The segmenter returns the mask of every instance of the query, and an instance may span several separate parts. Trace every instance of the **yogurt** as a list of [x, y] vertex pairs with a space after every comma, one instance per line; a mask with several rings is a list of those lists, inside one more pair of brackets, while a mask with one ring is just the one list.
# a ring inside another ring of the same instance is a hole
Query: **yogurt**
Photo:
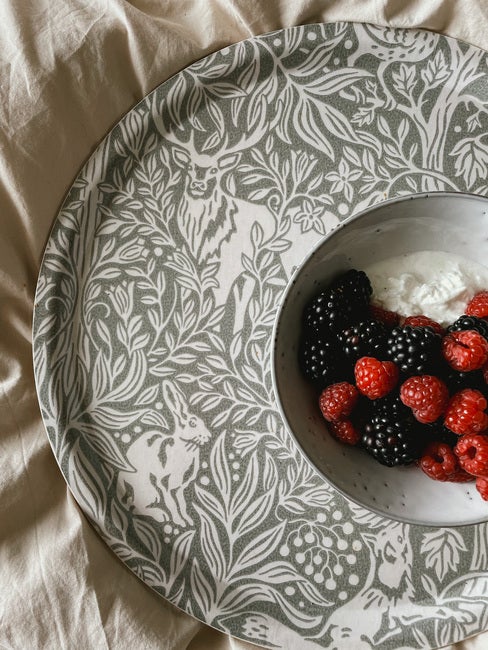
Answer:
[[385, 309], [396, 312], [403, 316], [423, 314], [446, 326], [450, 324], [463, 314], [469, 300], [479, 291], [488, 289], [488, 268], [478, 263], [455, 254], [438, 251], [422, 251], [389, 258], [371, 265], [364, 269], [370, 279], [373, 290], [372, 301]]

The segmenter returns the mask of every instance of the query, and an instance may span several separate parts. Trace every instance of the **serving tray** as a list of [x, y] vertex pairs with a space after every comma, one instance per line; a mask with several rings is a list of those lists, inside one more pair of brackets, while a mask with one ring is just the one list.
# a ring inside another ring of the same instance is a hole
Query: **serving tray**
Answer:
[[39, 275], [34, 320], [34, 366], [42, 417], [56, 458], [69, 487], [89, 520], [116, 555], [150, 587], [189, 614], [237, 637], [269, 647], [360, 649], [431, 648], [453, 643], [486, 629], [488, 613], [487, 525], [432, 530], [393, 522], [351, 504], [317, 477], [298, 452], [281, 421], [272, 392], [270, 365], [271, 332], [279, 300], [292, 270], [316, 242], [344, 217], [379, 201], [406, 193], [445, 190], [487, 194], [487, 55], [477, 48], [433, 33], [346, 23], [298, 26], [238, 43], [195, 63], [158, 87], [121, 120], [80, 171], [53, 226]]

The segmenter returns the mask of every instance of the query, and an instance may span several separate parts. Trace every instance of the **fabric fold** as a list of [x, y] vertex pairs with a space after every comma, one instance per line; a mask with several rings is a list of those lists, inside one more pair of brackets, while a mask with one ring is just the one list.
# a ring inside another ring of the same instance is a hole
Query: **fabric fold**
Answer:
[[[2, 0], [0, 14], [0, 284], [0, 646], [14, 650], [89, 648], [95, 650], [250, 650], [256, 646], [211, 629], [162, 599], [114, 556], [75, 504], [48, 443], [37, 400], [32, 369], [31, 323], [37, 277], [46, 240], [62, 201], [82, 165], [118, 120], [157, 85], [195, 61], [236, 41], [292, 25], [317, 22], [349, 21], [431, 29], [484, 48], [488, 7], [482, 0], [328, 0], [174, 0], [89, 0], [20, 2]], [[452, 650], [480, 650], [488, 645], [487, 633], [448, 647]]]

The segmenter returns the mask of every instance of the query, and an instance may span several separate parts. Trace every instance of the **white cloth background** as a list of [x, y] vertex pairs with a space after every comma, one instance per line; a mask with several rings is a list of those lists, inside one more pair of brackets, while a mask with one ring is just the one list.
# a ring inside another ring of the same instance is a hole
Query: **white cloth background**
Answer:
[[[162, 81], [204, 55], [244, 38], [296, 24], [350, 20], [402, 27], [425, 27], [485, 47], [488, 24], [488, 3], [481, 0], [135, 0], [2, 0], [0, 4], [0, 489], [0, 649], [93, 649], [242, 650], [255, 647], [210, 629], [169, 605], [133, 576], [94, 533], [75, 504], [57, 466], [42, 425], [34, 387], [31, 354], [31, 322], [36, 279], [49, 230], [65, 194], [85, 160], [111, 127], [139, 100]], [[450, 647], [477, 650], [488, 647], [488, 633]]]

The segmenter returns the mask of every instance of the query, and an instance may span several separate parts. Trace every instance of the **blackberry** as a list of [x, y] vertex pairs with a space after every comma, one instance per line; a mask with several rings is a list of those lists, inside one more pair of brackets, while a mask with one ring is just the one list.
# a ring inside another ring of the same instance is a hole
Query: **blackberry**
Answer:
[[441, 362], [441, 343], [442, 337], [430, 327], [423, 327], [405, 326], [403, 327], [395, 327], [391, 332], [386, 344], [386, 353], [390, 360], [397, 364], [401, 372], [405, 375], [436, 374]]
[[306, 379], [315, 384], [319, 390], [333, 383], [343, 380], [345, 374], [343, 370], [344, 366], [336, 352], [337, 346], [333, 341], [316, 337], [308, 337], [303, 339], [300, 347], [299, 358], [299, 362], [301, 370]]
[[451, 395], [456, 392], [465, 388], [478, 389], [486, 398], [488, 395], [488, 386], [485, 381], [482, 370], [471, 371], [467, 372], [457, 371], [446, 364], [446, 368], [442, 374], [442, 379], [446, 384]]
[[355, 319], [354, 314], [355, 309], [353, 304], [345, 301], [341, 293], [331, 289], [326, 289], [315, 297], [307, 306], [304, 313], [304, 322], [306, 331], [312, 332], [315, 336], [328, 335], [339, 331], [351, 321]]
[[393, 391], [382, 398], [373, 401], [374, 414], [385, 418], [389, 421], [397, 421], [410, 418], [413, 418], [411, 409], [404, 404], [403, 403], [400, 398], [399, 392]]
[[378, 400], [372, 400], [361, 394], [360, 394], [354, 410], [351, 414], [350, 419], [359, 430], [363, 430], [365, 425], [370, 421], [374, 413], [374, 403]]
[[488, 321], [482, 318], [477, 317], [475, 316], [463, 315], [447, 328], [447, 334], [455, 331], [474, 330], [481, 334], [484, 338], [488, 340]]
[[343, 328], [358, 321], [366, 308], [371, 294], [371, 286], [369, 280], [364, 272], [351, 270], [340, 276], [326, 289], [317, 295], [309, 302], [304, 311], [304, 320], [305, 328], [319, 336], [331, 333], [337, 334]]
[[339, 292], [355, 304], [364, 306], [368, 304], [372, 293], [372, 287], [369, 279], [365, 272], [351, 269], [341, 275], [332, 283], [331, 288]]
[[446, 427], [443, 423], [441, 419], [433, 423], [424, 425], [426, 433], [426, 442], [425, 447], [431, 442], [436, 441], [446, 443], [452, 448], [454, 447], [459, 439], [459, 436]]
[[388, 335], [388, 329], [382, 322], [375, 320], [367, 320], [347, 327], [339, 334], [338, 339], [346, 358], [350, 361], [354, 362], [362, 356], [372, 356], [380, 359], [384, 356], [386, 342]]
[[410, 464], [419, 458], [423, 449], [422, 436], [418, 424], [409, 417], [398, 420], [391, 420], [383, 415], [377, 414], [365, 425], [361, 440], [362, 447], [380, 463], [389, 467]]

